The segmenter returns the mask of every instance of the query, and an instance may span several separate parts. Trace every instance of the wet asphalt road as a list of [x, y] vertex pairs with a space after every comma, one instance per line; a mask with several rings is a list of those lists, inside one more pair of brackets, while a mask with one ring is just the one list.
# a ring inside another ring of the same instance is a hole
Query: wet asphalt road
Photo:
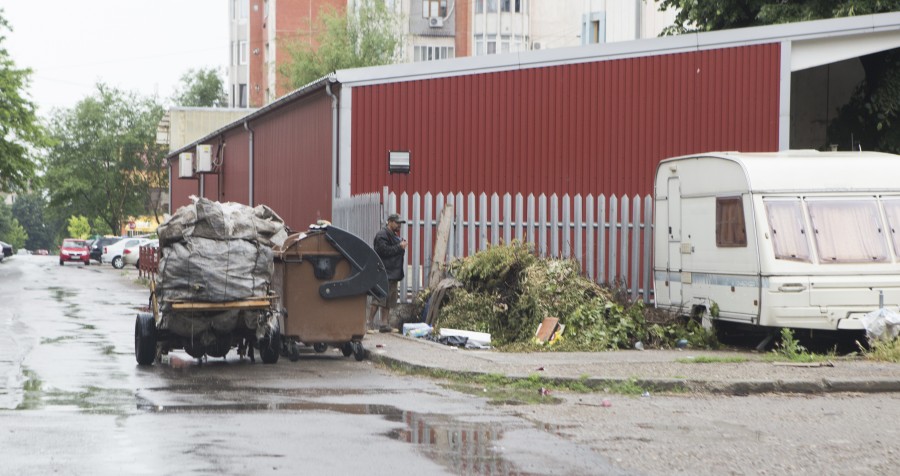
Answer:
[[60, 267], [55, 257], [17, 256], [0, 263], [0, 441], [2, 474], [308, 474], [625, 474], [586, 446], [577, 445], [527, 421], [487, 405], [484, 400], [444, 389], [426, 380], [395, 375], [365, 362], [358, 362], [331, 348], [321, 355], [308, 351], [297, 363], [282, 358], [275, 366], [241, 360], [234, 354], [199, 365], [185, 353], [175, 353], [161, 365], [137, 367], [133, 355], [134, 315], [147, 301], [148, 290], [136, 282], [136, 271], [70, 264]]

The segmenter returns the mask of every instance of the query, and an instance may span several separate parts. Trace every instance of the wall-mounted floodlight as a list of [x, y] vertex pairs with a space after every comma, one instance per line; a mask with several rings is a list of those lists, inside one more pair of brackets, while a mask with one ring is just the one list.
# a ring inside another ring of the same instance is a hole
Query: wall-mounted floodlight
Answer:
[[410, 170], [410, 151], [389, 151], [389, 173], [404, 173], [408, 174]]

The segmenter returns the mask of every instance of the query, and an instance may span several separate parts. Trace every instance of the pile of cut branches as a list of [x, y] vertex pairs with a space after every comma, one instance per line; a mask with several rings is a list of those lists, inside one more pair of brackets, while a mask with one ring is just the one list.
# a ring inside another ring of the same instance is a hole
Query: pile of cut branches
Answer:
[[[518, 350], [536, 350], [593, 351], [630, 348], [640, 340], [645, 347], [671, 347], [680, 339], [687, 339], [692, 346], [709, 347], [716, 340], [696, 322], [645, 308], [642, 301], [631, 302], [613, 289], [600, 286], [582, 275], [580, 266], [575, 260], [538, 258], [531, 245], [517, 241], [507, 245], [491, 247], [476, 254], [453, 262], [449, 268], [449, 273], [462, 284], [451, 290], [440, 307], [439, 317], [434, 324], [437, 329], [442, 327], [491, 333], [493, 346]], [[534, 342], [535, 331], [545, 317], [557, 317], [564, 328], [562, 339], [552, 346], [542, 345]], [[419, 298], [420, 308], [428, 301], [428, 291]]]

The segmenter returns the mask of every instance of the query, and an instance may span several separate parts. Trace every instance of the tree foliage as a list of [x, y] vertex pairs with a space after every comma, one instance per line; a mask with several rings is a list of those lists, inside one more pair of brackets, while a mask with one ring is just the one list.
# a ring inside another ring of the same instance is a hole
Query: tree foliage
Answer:
[[67, 229], [69, 237], [82, 239], [86, 239], [91, 233], [91, 226], [87, 218], [79, 215], [80, 216], [75, 216], [69, 217]]
[[3, 203], [0, 203], [0, 240], [10, 244], [15, 248], [22, 248], [25, 244], [28, 236], [24, 229], [12, 214], [10, 207]]
[[25, 91], [29, 84], [29, 77], [32, 72], [28, 69], [17, 69], [3, 44], [6, 38], [4, 30], [12, 31], [0, 8], [0, 191], [24, 190], [35, 176], [36, 164], [33, 157], [34, 149], [43, 146], [44, 135], [35, 112], [35, 105], [25, 96]]
[[117, 232], [128, 217], [158, 211], [158, 204], [150, 203], [151, 190], [165, 188], [164, 150], [155, 141], [157, 125], [163, 114], [163, 107], [155, 101], [99, 84], [96, 93], [78, 102], [72, 109], [56, 111], [49, 128], [53, 143], [47, 157], [46, 181], [51, 206], [59, 216], [83, 215], [92, 223], [99, 219], [112, 231]]
[[310, 36], [302, 35], [285, 46], [289, 59], [279, 70], [291, 88], [298, 88], [339, 69], [383, 65], [396, 62], [400, 58], [402, 39], [400, 32], [400, 18], [381, 1], [362, 1], [357, 3], [357, 8], [348, 14], [345, 10], [337, 10], [327, 5], [320, 10], [318, 29]]
[[28, 236], [27, 240], [24, 244], [25, 249], [51, 249], [56, 242], [56, 236], [59, 229], [59, 223], [51, 218], [45, 213], [47, 205], [46, 200], [37, 192], [18, 196], [12, 207], [13, 215], [23, 227]]
[[172, 101], [175, 105], [185, 107], [225, 107], [228, 103], [224, 83], [215, 68], [189, 69], [181, 78], [181, 84], [172, 97]]
[[[660, 4], [660, 11], [676, 7], [678, 11], [674, 24], [665, 30], [663, 34], [675, 34], [698, 31], [709, 31], [735, 28], [900, 11], [900, 0], [663, 0]], [[894, 49], [864, 56], [860, 59], [866, 78], [854, 92], [848, 104], [841, 108], [838, 115], [828, 126], [828, 142], [840, 144], [844, 149], [860, 147], [866, 149], [900, 153], [900, 125], [896, 124], [900, 110], [900, 50]]]
[[663, 34], [676, 34], [700, 31], [709, 31], [830, 18], [862, 15], [900, 10], [900, 0], [661, 0], [659, 8], [662, 11], [672, 8], [678, 9], [674, 24], [665, 30]]

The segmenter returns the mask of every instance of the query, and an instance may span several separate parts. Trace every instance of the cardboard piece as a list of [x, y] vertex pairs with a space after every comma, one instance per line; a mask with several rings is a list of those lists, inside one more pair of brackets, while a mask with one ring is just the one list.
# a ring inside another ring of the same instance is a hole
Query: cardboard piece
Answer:
[[559, 319], [555, 317], [545, 317], [540, 325], [539, 325], [535, 334], [535, 339], [538, 343], [542, 344], [546, 343], [552, 339], [559, 326]]

